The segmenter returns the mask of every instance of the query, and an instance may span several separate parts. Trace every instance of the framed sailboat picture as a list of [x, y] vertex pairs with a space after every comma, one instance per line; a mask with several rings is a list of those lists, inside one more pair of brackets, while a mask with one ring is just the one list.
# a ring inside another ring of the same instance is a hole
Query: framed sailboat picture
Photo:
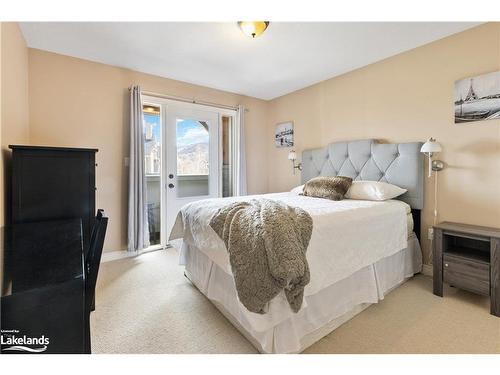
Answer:
[[500, 71], [486, 74], [470, 78], [463, 79], [455, 82], [455, 124], [487, 120], [500, 119]]

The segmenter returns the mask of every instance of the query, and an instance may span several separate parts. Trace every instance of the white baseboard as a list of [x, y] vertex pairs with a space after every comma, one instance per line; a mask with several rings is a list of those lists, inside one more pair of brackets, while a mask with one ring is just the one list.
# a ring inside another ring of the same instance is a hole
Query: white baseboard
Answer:
[[433, 265], [423, 264], [422, 270], [422, 274], [426, 275], [427, 276], [433, 276]]
[[120, 250], [122, 251], [113, 251], [103, 252], [101, 258], [101, 263], [117, 260], [136, 256], [137, 254], [129, 252], [125, 250]]
[[149, 248], [137, 253], [127, 251], [127, 250], [103, 252], [101, 258], [101, 263], [103, 263], [117, 260], [127, 258], [134, 257], [147, 253], [159, 250], [165, 249], [161, 246], [155, 246], [150, 248]]

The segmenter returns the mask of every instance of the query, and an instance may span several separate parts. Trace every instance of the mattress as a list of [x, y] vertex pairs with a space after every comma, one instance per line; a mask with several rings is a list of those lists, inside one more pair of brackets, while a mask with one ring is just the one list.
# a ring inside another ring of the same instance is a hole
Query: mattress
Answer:
[[394, 254], [407, 246], [408, 234], [408, 215], [410, 208], [405, 202], [394, 200], [381, 202], [354, 200], [333, 201], [325, 199], [301, 196], [289, 192], [256, 196], [209, 199], [191, 203], [183, 207], [180, 211], [170, 237], [172, 245], [178, 248], [181, 244], [171, 240], [179, 239], [184, 243], [202, 252], [230, 276], [231, 270], [228, 253], [223, 242], [209, 226], [210, 218], [222, 207], [230, 202], [260, 198], [274, 199], [289, 205], [302, 208], [310, 214], [313, 220], [313, 229], [306, 256], [309, 264], [311, 279], [304, 291], [304, 295], [313, 295], [326, 287], [383, 258]]
[[272, 300], [267, 314], [257, 314], [249, 312], [238, 300], [232, 276], [222, 269], [202, 251], [186, 244], [182, 247], [181, 257], [185, 262], [187, 276], [194, 284], [233, 324], [261, 353], [296, 353], [300, 352], [372, 304], [382, 300], [387, 293], [421, 270], [422, 262], [420, 247], [414, 234], [409, 237], [405, 248], [355, 272], [351, 275], [327, 287], [315, 294], [306, 296], [301, 310], [296, 314], [292, 313], [282, 293]]

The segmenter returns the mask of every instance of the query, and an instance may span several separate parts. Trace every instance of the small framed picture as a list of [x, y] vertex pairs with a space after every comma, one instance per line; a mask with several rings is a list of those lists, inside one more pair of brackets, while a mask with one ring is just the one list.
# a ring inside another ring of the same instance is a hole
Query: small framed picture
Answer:
[[276, 124], [275, 139], [275, 143], [276, 147], [294, 147], [294, 126], [292, 121], [285, 122]]
[[500, 119], [500, 71], [459, 80], [455, 82], [455, 124], [461, 124], [486, 120], [495, 120]]

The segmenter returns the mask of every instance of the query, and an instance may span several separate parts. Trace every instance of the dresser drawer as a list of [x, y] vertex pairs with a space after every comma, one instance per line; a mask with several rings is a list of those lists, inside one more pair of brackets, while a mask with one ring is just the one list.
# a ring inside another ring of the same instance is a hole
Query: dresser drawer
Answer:
[[458, 256], [448, 254], [444, 253], [443, 256], [443, 281], [453, 286], [483, 295], [490, 295], [490, 287], [489, 283], [490, 279], [490, 267], [488, 263], [468, 259]]

